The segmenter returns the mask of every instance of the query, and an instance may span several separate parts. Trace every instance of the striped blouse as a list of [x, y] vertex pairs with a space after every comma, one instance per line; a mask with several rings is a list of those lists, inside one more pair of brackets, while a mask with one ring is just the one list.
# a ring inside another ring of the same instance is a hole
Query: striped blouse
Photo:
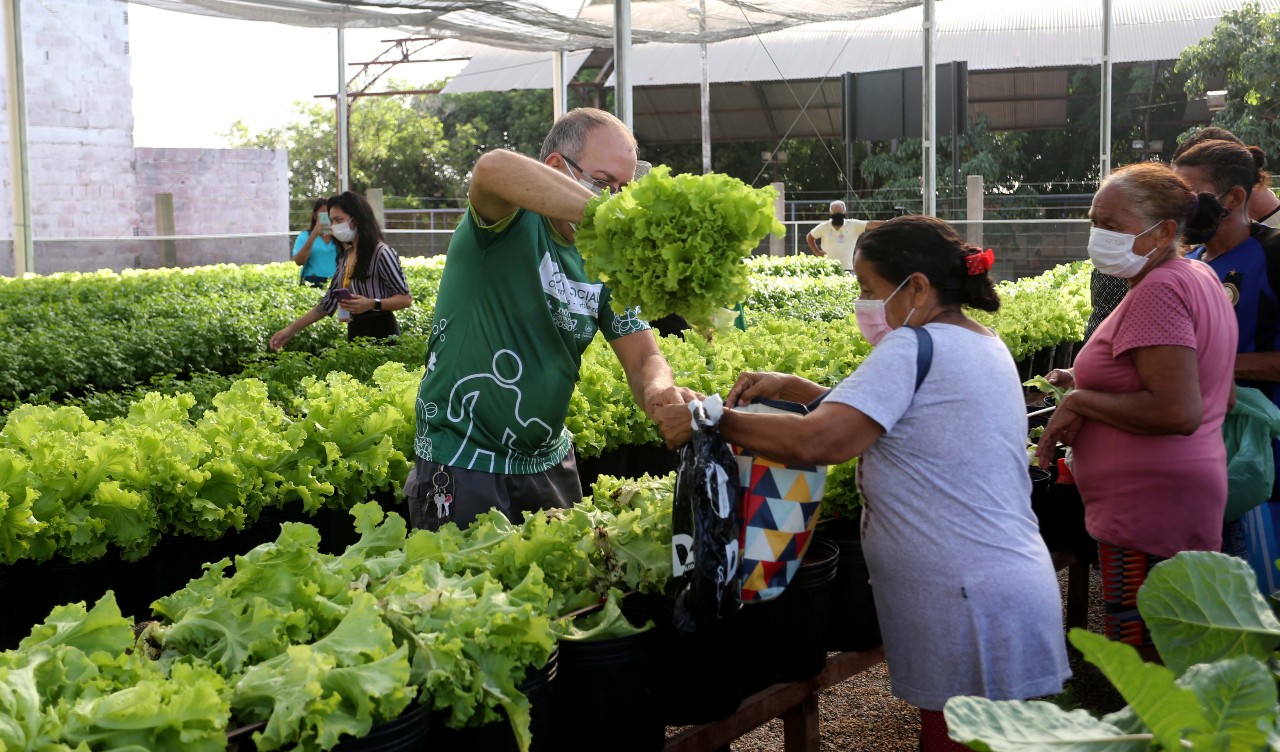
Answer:
[[[384, 242], [377, 246], [367, 279], [361, 279], [352, 274], [349, 287], [354, 294], [371, 299], [384, 299], [396, 295], [409, 293], [407, 281], [402, 269], [397, 253]], [[355, 259], [354, 249], [342, 254], [337, 263], [337, 267], [328, 289], [318, 305], [329, 316], [337, 310], [338, 301], [334, 296], [334, 291], [342, 286], [348, 262], [354, 263]]]

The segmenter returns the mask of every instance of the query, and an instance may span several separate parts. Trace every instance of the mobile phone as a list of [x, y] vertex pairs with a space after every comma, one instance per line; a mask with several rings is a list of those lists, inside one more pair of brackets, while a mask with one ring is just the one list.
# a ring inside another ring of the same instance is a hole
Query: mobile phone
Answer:
[[335, 298], [340, 301], [348, 300], [356, 296], [347, 288], [336, 288], [333, 292]]
[[316, 224], [320, 225], [323, 227], [329, 227], [329, 212], [323, 210], [316, 218]]

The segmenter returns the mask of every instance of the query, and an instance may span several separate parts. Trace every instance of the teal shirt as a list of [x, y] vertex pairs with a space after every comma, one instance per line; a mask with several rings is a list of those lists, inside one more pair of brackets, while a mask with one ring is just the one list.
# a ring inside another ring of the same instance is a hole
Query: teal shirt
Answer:
[[609, 341], [650, 328], [634, 309], [616, 316], [609, 305], [610, 290], [599, 281], [588, 278], [579, 252], [557, 234], [545, 218], [523, 209], [491, 226], [483, 226], [473, 209], [467, 212], [451, 240], [436, 305], [427, 354], [427, 369], [417, 398], [415, 453], [423, 459], [457, 467], [502, 474], [539, 474], [561, 462], [571, 449], [571, 436], [563, 426], [584, 350], [599, 330]]
[[[338, 251], [336, 243], [332, 240], [325, 240], [321, 234], [313, 242], [310, 254], [301, 269], [300, 276], [304, 278], [310, 276], [332, 279], [336, 270]], [[310, 235], [310, 231], [305, 230], [300, 233], [295, 242], [291, 254], [291, 258], [297, 255]]]

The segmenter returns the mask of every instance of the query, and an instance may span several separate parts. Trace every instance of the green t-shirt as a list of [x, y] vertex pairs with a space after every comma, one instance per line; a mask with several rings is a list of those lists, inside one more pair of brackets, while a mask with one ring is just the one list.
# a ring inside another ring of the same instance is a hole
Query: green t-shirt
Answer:
[[450, 241], [427, 352], [427, 369], [417, 397], [415, 453], [426, 460], [457, 467], [504, 474], [537, 474], [561, 462], [571, 449], [571, 437], [564, 425], [571, 396], [578, 378], [581, 355], [599, 329], [608, 341], [650, 328], [633, 310], [617, 317], [609, 307], [610, 290], [597, 280], [588, 280], [579, 251], [560, 237], [544, 217], [524, 210], [486, 227], [472, 209], [468, 211]]

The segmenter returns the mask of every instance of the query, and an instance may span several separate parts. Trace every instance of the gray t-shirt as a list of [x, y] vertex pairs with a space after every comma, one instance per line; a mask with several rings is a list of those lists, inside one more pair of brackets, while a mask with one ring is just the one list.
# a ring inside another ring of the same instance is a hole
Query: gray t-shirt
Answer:
[[1027, 421], [1020, 383], [1011, 355], [1000, 339], [945, 324], [928, 324], [934, 347], [931, 369], [916, 392], [917, 334], [909, 328], [894, 329], [826, 400], [855, 407], [885, 428], [885, 434], [863, 454], [859, 468], [864, 503], [862, 541], [874, 591], [894, 694], [923, 709], [940, 710], [950, 696], [975, 695], [997, 700], [1026, 698], [1057, 693], [1069, 674], [1062, 623], [1062, 607], [1056, 576], [1031, 507], [1026, 453]]

